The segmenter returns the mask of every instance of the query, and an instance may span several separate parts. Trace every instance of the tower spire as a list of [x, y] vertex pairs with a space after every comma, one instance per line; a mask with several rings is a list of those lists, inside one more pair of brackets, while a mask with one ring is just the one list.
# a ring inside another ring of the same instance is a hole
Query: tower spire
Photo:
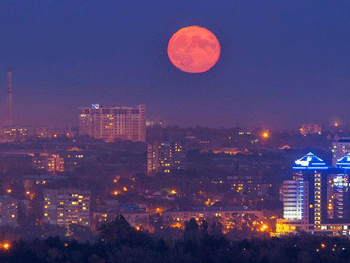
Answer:
[[12, 126], [13, 125], [12, 116], [12, 70], [10, 67], [7, 72], [7, 86], [8, 84], [7, 91], [7, 124], [8, 126]]

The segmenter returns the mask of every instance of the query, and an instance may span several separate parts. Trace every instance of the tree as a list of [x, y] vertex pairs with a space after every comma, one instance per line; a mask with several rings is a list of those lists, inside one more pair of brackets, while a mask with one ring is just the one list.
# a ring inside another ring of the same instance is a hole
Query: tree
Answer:
[[103, 241], [107, 244], [119, 244], [119, 243], [123, 244], [130, 240], [132, 233], [133, 235], [136, 231], [135, 229], [131, 227], [131, 226], [121, 214], [117, 215], [116, 219], [110, 223], [102, 225], [99, 229], [102, 240]]
[[185, 241], [191, 240], [196, 241], [198, 241], [199, 237], [199, 228], [197, 223], [195, 219], [193, 218], [191, 218], [189, 222], [187, 222], [185, 227], [184, 236]]

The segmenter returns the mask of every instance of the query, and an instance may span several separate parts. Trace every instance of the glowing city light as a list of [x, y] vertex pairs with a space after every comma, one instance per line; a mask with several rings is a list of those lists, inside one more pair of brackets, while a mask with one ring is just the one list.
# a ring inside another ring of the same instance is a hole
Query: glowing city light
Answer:
[[269, 136], [269, 132], [266, 131], [262, 133], [262, 137], [265, 138], [269, 138], [270, 134]]
[[10, 244], [7, 242], [6, 241], [3, 245], [3, 248], [6, 250], [10, 249]]
[[268, 228], [269, 227], [265, 224], [263, 224], [260, 229], [261, 232], [263, 232], [267, 230]]

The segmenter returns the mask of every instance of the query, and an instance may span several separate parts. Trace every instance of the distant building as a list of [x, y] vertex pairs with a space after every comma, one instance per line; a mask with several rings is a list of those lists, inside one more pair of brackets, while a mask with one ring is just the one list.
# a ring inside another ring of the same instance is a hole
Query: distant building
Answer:
[[303, 124], [299, 130], [302, 135], [305, 136], [309, 134], [321, 134], [322, 130], [320, 126], [321, 125], [315, 124]]
[[136, 107], [114, 107], [102, 108], [97, 104], [93, 104], [91, 108], [85, 107], [79, 109], [79, 135], [87, 135], [96, 139], [101, 139], [106, 142], [112, 142], [120, 140], [142, 141], [146, 141], [146, 120], [145, 122], [146, 109], [146, 105], [140, 105]]
[[71, 234], [70, 230], [70, 225], [75, 224], [81, 225], [86, 227], [90, 227], [90, 192], [88, 191], [66, 188], [68, 189], [44, 189], [44, 223], [49, 224], [57, 225], [65, 227], [67, 231], [67, 235]]
[[172, 208], [163, 212], [163, 224], [171, 227], [175, 227], [184, 229], [187, 222], [189, 222], [192, 217], [197, 221], [205, 220], [210, 223], [215, 221], [219, 219], [222, 224], [224, 228], [224, 232], [231, 229], [233, 225], [237, 223], [237, 218], [245, 217], [250, 218], [259, 222], [264, 219], [263, 211], [240, 206], [239, 207], [225, 206], [211, 206], [207, 207], [194, 207], [181, 209], [179, 208]]
[[332, 166], [335, 166], [338, 160], [343, 157], [349, 153], [350, 153], [350, 137], [344, 137], [340, 138], [338, 137], [332, 144]]
[[92, 217], [92, 229], [94, 230], [99, 229], [97, 228], [103, 224], [104, 224], [112, 222], [116, 218], [118, 214], [122, 214], [128, 223], [133, 227], [137, 229], [144, 229], [151, 230], [149, 213], [146, 212], [141, 209], [135, 210], [126, 210], [122, 211], [118, 208], [119, 209], [107, 209], [100, 211], [93, 212]]
[[0, 226], [6, 226], [17, 227], [18, 225], [18, 201], [8, 196], [1, 196], [0, 199]]
[[23, 185], [26, 191], [30, 191], [34, 189], [36, 186], [40, 185], [44, 186], [45, 184], [50, 183], [53, 181], [63, 180], [67, 179], [67, 177], [59, 175], [55, 175], [49, 174], [51, 175], [27, 175], [23, 177]]
[[47, 133], [47, 137], [51, 138], [64, 137], [71, 138], [76, 136], [76, 131], [72, 130], [71, 129], [66, 127], [62, 128], [56, 128], [58, 127], [52, 129], [48, 129]]
[[0, 142], [23, 141], [29, 138], [46, 138], [47, 136], [47, 129], [44, 127], [19, 126], [18, 126], [6, 126], [1, 128], [0, 133]]
[[220, 154], [222, 153], [227, 154], [234, 155], [238, 153], [244, 153], [244, 151], [240, 150], [239, 149], [234, 147], [230, 148], [217, 148], [217, 147], [212, 149], [212, 153], [216, 154]]
[[64, 161], [64, 167], [65, 171], [73, 171], [78, 167], [82, 165], [84, 158], [84, 153], [82, 149], [75, 147], [73, 147], [64, 152], [60, 152], [60, 156], [63, 157]]
[[33, 168], [37, 169], [41, 169], [45, 170], [50, 173], [63, 172], [64, 172], [64, 159], [57, 154], [44, 153], [40, 153], [38, 154], [34, 154], [34, 155], [32, 159], [32, 164]]
[[154, 175], [157, 173], [169, 173], [174, 170], [181, 170], [186, 169], [186, 152], [183, 145], [179, 142], [159, 141], [156, 140], [148, 143], [147, 154], [147, 175]]
[[153, 127], [151, 128], [158, 127], [164, 128], [168, 125], [167, 121], [157, 120], [147, 120], [146, 122], [146, 126], [149, 127]]

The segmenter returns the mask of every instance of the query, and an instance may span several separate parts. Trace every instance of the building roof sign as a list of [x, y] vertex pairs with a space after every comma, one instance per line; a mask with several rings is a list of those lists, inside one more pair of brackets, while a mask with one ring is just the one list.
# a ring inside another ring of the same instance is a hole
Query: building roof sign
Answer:
[[296, 165], [292, 168], [295, 169], [307, 169], [312, 170], [327, 169], [329, 168], [323, 160], [317, 156], [310, 152], [308, 154], [297, 160], [295, 162]]
[[343, 167], [350, 168], [350, 153], [345, 156], [339, 159], [338, 160], [336, 163], [337, 166]]

